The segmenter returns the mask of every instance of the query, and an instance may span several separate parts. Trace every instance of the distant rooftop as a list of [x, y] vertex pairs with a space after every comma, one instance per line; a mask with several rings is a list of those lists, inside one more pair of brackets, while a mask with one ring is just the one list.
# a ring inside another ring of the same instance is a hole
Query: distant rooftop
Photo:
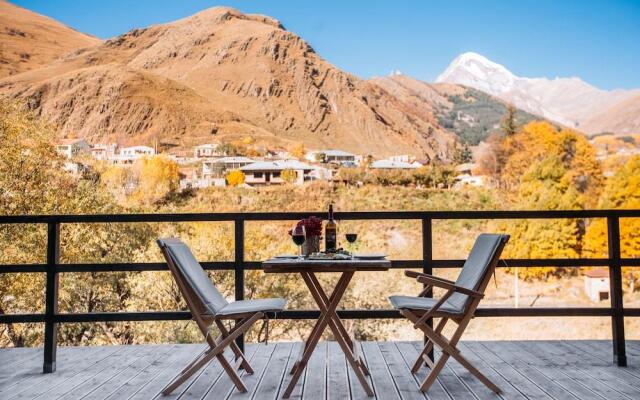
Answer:
[[312, 170], [316, 168], [314, 167], [296, 160], [277, 160], [275, 161], [262, 161], [253, 163], [240, 168], [240, 170], [259, 171], [263, 170], [264, 171], [283, 170], [287, 169], [296, 170]]
[[375, 161], [371, 164], [371, 168], [378, 169], [415, 169], [420, 167], [406, 162], [387, 160], [379, 160]]
[[354, 154], [341, 150], [333, 150], [329, 149], [327, 150], [320, 150], [312, 152], [314, 153], [321, 153], [326, 155], [327, 156], [354, 156]]
[[207, 162], [212, 163], [254, 163], [254, 160], [250, 158], [241, 156], [236, 156], [238, 157], [224, 157], [209, 161]]

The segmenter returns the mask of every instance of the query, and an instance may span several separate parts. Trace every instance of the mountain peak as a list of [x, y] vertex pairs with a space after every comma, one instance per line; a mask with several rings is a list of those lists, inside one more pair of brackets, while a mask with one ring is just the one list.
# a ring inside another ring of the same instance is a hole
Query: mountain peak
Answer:
[[472, 52], [468, 52], [460, 55], [454, 59], [445, 71], [437, 77], [436, 82], [459, 84], [471, 87], [501, 98], [528, 112], [571, 127], [582, 127], [584, 122], [601, 109], [605, 109], [631, 95], [634, 91], [615, 91], [609, 92], [595, 88], [578, 77], [534, 78], [520, 77], [515, 75], [503, 66], [494, 62], [479, 54]]
[[199, 20], [212, 21], [216, 23], [219, 23], [234, 19], [241, 20], [253, 21], [270, 25], [279, 29], [285, 29], [279, 20], [272, 17], [259, 14], [245, 14], [235, 8], [224, 6], [218, 6], [206, 9], [185, 18], [181, 20], [189, 23], [193, 20]]
[[441, 83], [457, 83], [473, 87], [495, 95], [496, 94], [503, 93], [511, 89], [516, 78], [517, 77], [504, 67], [475, 52], [466, 52], [455, 58], [444, 72], [437, 77], [436, 82]]

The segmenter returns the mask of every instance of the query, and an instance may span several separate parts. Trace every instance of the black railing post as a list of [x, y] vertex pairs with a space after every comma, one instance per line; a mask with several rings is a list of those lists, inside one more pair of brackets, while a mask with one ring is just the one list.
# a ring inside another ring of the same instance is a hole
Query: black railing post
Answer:
[[624, 321], [624, 312], [622, 282], [620, 240], [619, 216], [607, 216], [608, 232], [608, 245], [609, 267], [612, 319], [613, 360], [619, 366], [627, 366], [625, 342]]
[[[422, 218], [422, 231], [423, 265], [422, 267], [423, 273], [431, 275], [433, 274], [433, 270], [432, 266], [433, 260], [432, 235], [432, 218]], [[433, 362], [434, 358], [433, 347], [428, 354], [428, 356]], [[427, 321], [428, 326], [433, 327], [433, 319], [429, 318]], [[434, 292], [430, 291], [425, 295], [431, 298]], [[426, 342], [427, 338], [425, 335], [424, 339]]]
[[[240, 218], [235, 219], [234, 232], [235, 262], [234, 271], [235, 293], [235, 300], [244, 300], [244, 219]], [[244, 353], [244, 335], [240, 335], [236, 340], [238, 346]]]
[[46, 268], [45, 316], [44, 347], [44, 354], [43, 373], [50, 373], [55, 372], [56, 368], [57, 336], [57, 328], [56, 317], [58, 306], [58, 280], [57, 265], [59, 261], [59, 244], [60, 224], [55, 222], [49, 222], [47, 226], [47, 245]]

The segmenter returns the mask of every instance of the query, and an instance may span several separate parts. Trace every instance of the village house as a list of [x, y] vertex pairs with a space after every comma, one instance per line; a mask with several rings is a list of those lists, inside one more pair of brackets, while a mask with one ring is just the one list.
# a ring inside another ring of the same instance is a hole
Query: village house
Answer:
[[339, 150], [321, 150], [317, 151], [308, 152], [305, 156], [307, 160], [312, 162], [335, 163], [339, 164], [352, 163], [356, 166], [359, 161], [358, 157], [354, 154], [345, 151]]
[[488, 177], [481, 175], [474, 175], [473, 171], [477, 166], [473, 163], [464, 163], [457, 166], [455, 170], [459, 173], [455, 178], [455, 183], [453, 186], [454, 189], [459, 189], [465, 186], [485, 187], [488, 183]]
[[306, 181], [311, 179], [310, 174], [314, 169], [314, 167], [296, 160], [279, 160], [275, 161], [264, 161], [256, 162], [239, 168], [245, 175], [245, 185], [255, 186], [287, 183], [286, 178], [283, 174], [286, 170], [292, 171], [295, 175], [290, 183], [301, 185]]
[[120, 149], [119, 154], [111, 156], [109, 159], [112, 163], [117, 164], [133, 164], [137, 160], [143, 157], [148, 156], [152, 156], [156, 154], [155, 150], [151, 147], [145, 146], [132, 146], [130, 147], [125, 147]]
[[90, 145], [83, 139], [79, 139], [64, 139], [59, 142], [56, 146], [56, 151], [65, 158], [70, 159], [75, 156], [79, 155], [83, 153], [89, 153], [90, 149]]
[[111, 157], [113, 157], [116, 153], [117, 148], [117, 144], [96, 144], [92, 146], [90, 150], [92, 157], [98, 160], [107, 160]]
[[225, 155], [218, 152], [219, 145], [215, 144], [202, 144], [194, 148], [194, 158], [208, 158], [220, 156]]
[[408, 163], [410, 162], [410, 158], [409, 155], [395, 155], [393, 156], [386, 158], [391, 161]]
[[585, 291], [590, 300], [594, 302], [604, 301], [609, 299], [610, 282], [609, 281], [609, 274], [608, 270], [602, 269], [590, 269], [585, 272], [584, 279]]
[[225, 178], [224, 177], [227, 171], [240, 169], [245, 166], [256, 162], [252, 159], [247, 157], [238, 156], [240, 157], [224, 157], [216, 159], [203, 161], [201, 173], [203, 179]]

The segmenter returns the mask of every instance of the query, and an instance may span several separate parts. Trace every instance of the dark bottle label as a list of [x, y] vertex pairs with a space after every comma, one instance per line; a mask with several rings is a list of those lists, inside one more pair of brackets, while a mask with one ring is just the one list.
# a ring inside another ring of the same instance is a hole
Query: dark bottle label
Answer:
[[336, 248], [336, 232], [335, 230], [327, 229], [326, 232], [326, 239], [325, 243], [326, 251], [329, 252], [335, 252]]

